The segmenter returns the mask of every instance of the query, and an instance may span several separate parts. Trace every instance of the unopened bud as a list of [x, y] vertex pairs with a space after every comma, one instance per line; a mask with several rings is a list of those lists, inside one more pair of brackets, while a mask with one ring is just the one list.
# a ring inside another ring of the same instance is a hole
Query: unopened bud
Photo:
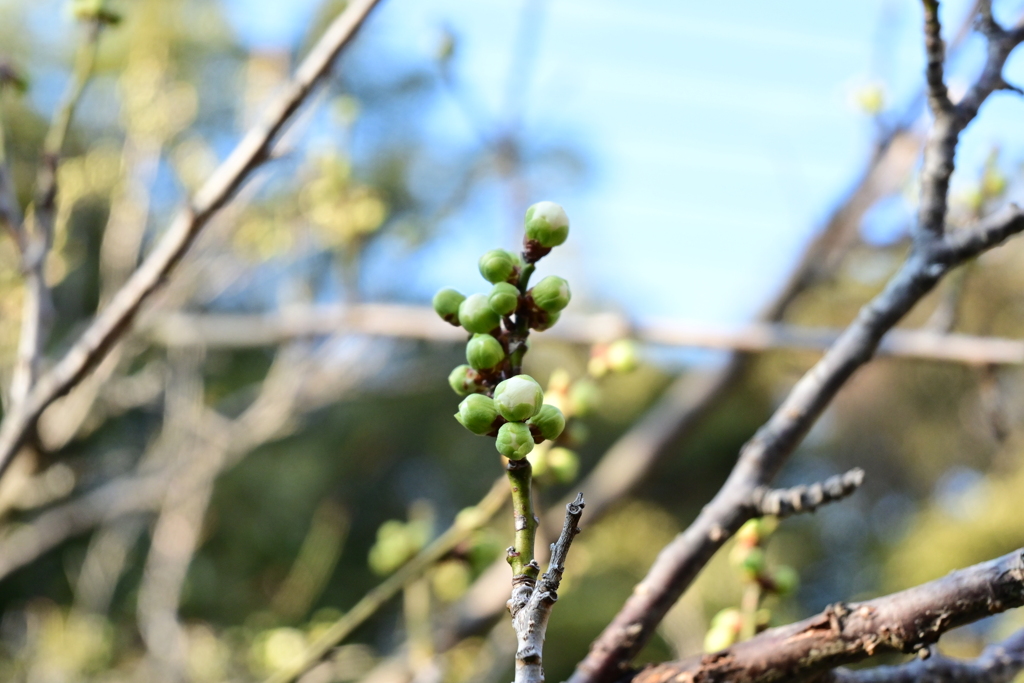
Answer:
[[504, 316], [511, 315], [516, 309], [518, 305], [520, 292], [517, 287], [506, 282], [501, 282], [496, 284], [488, 296], [488, 302], [492, 310], [500, 316]]
[[527, 422], [534, 432], [543, 438], [541, 439], [554, 440], [561, 434], [565, 427], [565, 419], [561, 411], [555, 406], [548, 404], [544, 404], [536, 414], [530, 418]]
[[517, 260], [514, 255], [504, 250], [497, 249], [486, 252], [480, 259], [478, 265], [481, 275], [488, 281], [492, 283], [507, 282], [514, 275], [517, 265]]
[[476, 333], [487, 333], [498, 327], [500, 319], [498, 314], [491, 309], [486, 295], [480, 294], [472, 294], [459, 304], [458, 315], [459, 323], [468, 331]]
[[567, 240], [569, 229], [569, 220], [564, 210], [559, 204], [548, 201], [541, 201], [529, 207], [525, 217], [525, 228], [527, 239], [538, 242], [542, 247], [551, 248], [562, 244]]
[[546, 460], [546, 465], [552, 476], [557, 482], [565, 484], [570, 483], [575, 480], [579, 471], [579, 457], [574, 451], [565, 448], [557, 447], [552, 449], [547, 453]]
[[478, 435], [484, 435], [492, 431], [494, 423], [498, 415], [493, 399], [481, 394], [470, 394], [459, 405], [459, 412], [455, 414], [455, 419], [470, 431]]
[[799, 584], [799, 575], [795, 569], [789, 566], [781, 566], [776, 569], [771, 578], [774, 585], [775, 592], [782, 596], [786, 596], [791, 594], [795, 591]]
[[503, 361], [505, 357], [505, 352], [500, 342], [492, 336], [487, 334], [475, 334], [466, 345], [466, 355], [467, 361], [472, 368], [478, 370], [485, 370], [493, 368]]
[[606, 358], [609, 369], [615, 372], [625, 373], [633, 371], [638, 366], [638, 355], [636, 345], [632, 340], [626, 339], [621, 339], [612, 343], [608, 348], [606, 354]]
[[549, 313], [557, 313], [563, 310], [569, 303], [571, 299], [571, 292], [567, 281], [557, 276], [547, 276], [528, 291], [537, 307]]
[[525, 424], [518, 422], [508, 422], [499, 429], [496, 441], [496, 447], [499, 453], [512, 460], [522, 459], [534, 449], [534, 440], [529, 429]]
[[539, 384], [531, 377], [527, 375], [517, 375], [499, 383], [494, 392], [494, 400], [501, 415], [507, 420], [514, 422], [522, 422], [534, 416], [540, 409], [543, 403], [543, 392]]
[[449, 288], [444, 288], [437, 292], [433, 299], [433, 305], [434, 309], [442, 319], [455, 326], [459, 326], [459, 310], [460, 306], [466, 297], [456, 290]]
[[480, 377], [478, 373], [468, 365], [461, 365], [453, 369], [448, 378], [449, 383], [451, 387], [456, 394], [463, 396], [484, 391], [485, 387], [480, 381]]

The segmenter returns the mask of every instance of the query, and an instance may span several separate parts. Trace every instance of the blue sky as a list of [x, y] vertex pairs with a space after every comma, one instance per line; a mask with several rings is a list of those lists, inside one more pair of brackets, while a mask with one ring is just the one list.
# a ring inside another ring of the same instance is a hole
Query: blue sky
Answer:
[[[580, 307], [621, 309], [637, 316], [664, 316], [727, 324], [748, 320], [773, 293], [803, 245], [863, 169], [874, 131], [872, 120], [851, 102], [854, 89], [873, 82], [882, 83], [893, 111], [901, 112], [920, 87], [923, 59], [920, 35], [920, 4], [913, 0], [870, 0], [846, 3], [737, 1], [726, 3], [685, 3], [671, 0], [436, 0], [385, 0], [361, 38], [364, 50], [380, 56], [381, 63], [429, 58], [444, 26], [460, 37], [454, 70], [465, 91], [497, 120], [507, 111], [509, 72], [522, 29], [535, 40], [533, 75], [517, 95], [523, 99], [525, 129], [538, 139], [566, 141], [583, 150], [592, 167], [586, 184], [556, 197], [531, 187], [529, 200], [553, 199], [566, 205], [574, 234], [544, 268], [569, 275]], [[385, 242], [368, 263], [371, 294], [392, 296], [396, 279], [419, 300], [448, 283], [469, 290], [483, 287], [472, 264], [479, 253], [494, 246], [512, 246], [505, 201], [498, 191], [484, 191], [446, 225], [440, 237], [416, 258]], [[960, 182], [973, 180], [993, 144], [1002, 145], [1004, 167], [1017, 167], [1024, 157], [1024, 99], [1001, 93], [984, 109], [982, 119], [964, 137], [959, 159]], [[308, 24], [318, 0], [294, 0], [288, 4], [255, 0], [228, 0], [229, 16], [240, 36], [253, 47], [292, 46]], [[451, 102], [420, 112], [437, 140], [455, 150], [472, 143], [473, 130]], [[875, 241], [892, 240], [904, 227], [913, 202], [897, 197], [874, 215], [865, 233]], [[950, 67], [950, 87], [963, 83], [980, 65], [982, 43], [974, 37]], [[968, 2], [944, 2], [943, 16], [948, 32], [960, 23]], [[1007, 71], [1011, 81], [1024, 84], [1024, 51], [1018, 50]], [[1003, 0], [995, 5], [1002, 18], [1016, 16], [1023, 3]]]
[[[565, 135], [585, 148], [593, 165], [592, 181], [571, 196], [551, 197], [567, 205], [577, 239], [552, 267], [571, 270], [572, 281], [599, 307], [616, 306], [640, 316], [672, 316], [726, 324], [748, 319], [773, 292], [802, 246], [862, 170], [874, 131], [871, 119], [851, 103], [852, 92], [862, 84], [880, 80], [898, 111], [917, 92], [922, 66], [919, 4], [912, 1], [844, 3], [782, 2], [679, 3], [671, 1], [549, 0], [538, 23], [536, 72], [526, 93], [526, 124], [532, 135]], [[391, 34], [381, 42], [390, 49], [426, 50], [438, 25], [451, 25], [463, 40], [457, 65], [459, 78], [490, 111], [500, 112], [506, 97], [505, 81], [523, 11], [521, 2], [469, 2], [458, 0], [417, 3], [390, 0], [377, 19], [374, 35]], [[1004, 142], [1004, 160], [1020, 161], [1024, 101], [1002, 94], [985, 112], [985, 120], [966, 137], [961, 157], [964, 169], [978, 168], [995, 141]], [[481, 217], [474, 215], [472, 233], [452, 227], [462, 245], [437, 244], [437, 257], [451, 250], [461, 258], [490, 246], [486, 239], [505, 238], [501, 229], [480, 235]], [[911, 206], [879, 213], [870, 235], [891, 240]], [[421, 282], [428, 291], [452, 279], [455, 261], [436, 257]], [[979, 63], [980, 41], [971, 41], [950, 73], [953, 85]], [[437, 133], [458, 139], [460, 126], [449, 113]], [[966, 3], [945, 5], [946, 24], [958, 24]], [[1023, 55], [1016, 56], [1009, 72], [1024, 83]], [[459, 286], [473, 287], [472, 271]]]

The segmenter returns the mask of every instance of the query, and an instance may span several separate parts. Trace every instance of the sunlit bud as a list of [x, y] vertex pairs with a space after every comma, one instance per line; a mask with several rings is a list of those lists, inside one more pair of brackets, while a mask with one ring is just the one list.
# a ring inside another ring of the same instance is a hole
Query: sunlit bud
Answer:
[[437, 292], [433, 299], [433, 307], [440, 317], [454, 326], [459, 326], [459, 312], [460, 306], [466, 297], [459, 292], [451, 288], [444, 288]]
[[596, 384], [589, 380], [583, 379], [574, 383], [570, 389], [569, 396], [572, 407], [572, 414], [578, 416], [583, 416], [592, 410], [598, 404], [600, 397], [600, 391]]
[[606, 356], [608, 367], [615, 372], [629, 372], [635, 369], [638, 363], [638, 355], [636, 345], [632, 340], [626, 339], [621, 339], [612, 343], [607, 349]]
[[496, 447], [499, 453], [512, 460], [520, 460], [534, 449], [534, 440], [529, 429], [525, 424], [518, 422], [508, 422], [500, 427], [496, 440]]
[[566, 241], [569, 230], [569, 220], [564, 210], [559, 204], [548, 201], [541, 201], [529, 207], [525, 217], [525, 228], [527, 239], [537, 241], [541, 246], [549, 248], [561, 245]]
[[531, 329], [538, 331], [544, 331], [556, 324], [560, 316], [558, 312], [549, 313], [544, 311], [535, 311], [531, 317], [530, 324]]
[[780, 595], [784, 596], [792, 594], [799, 585], [799, 576], [796, 570], [789, 566], [779, 566], [771, 576], [775, 591]]
[[71, 14], [76, 19], [82, 21], [95, 21], [103, 24], [112, 25], [116, 25], [120, 23], [122, 19], [121, 15], [104, 7], [104, 0], [72, 0], [70, 7]]
[[731, 646], [737, 641], [742, 629], [742, 616], [738, 609], [728, 608], [719, 612], [713, 617], [708, 631], [705, 637], [704, 648], [707, 653], [717, 652]]
[[481, 257], [478, 264], [480, 273], [487, 281], [494, 283], [507, 282], [514, 274], [517, 264], [515, 257], [510, 253], [504, 250], [499, 249], [495, 249], [487, 252]]
[[535, 448], [530, 454], [528, 458], [532, 467], [532, 474], [535, 479], [539, 479], [544, 478], [548, 471], [547, 456], [548, 449], [543, 447], [539, 448]]
[[764, 550], [758, 546], [748, 547], [741, 546], [737, 545], [729, 558], [737, 568], [749, 579], [755, 579], [764, 572], [766, 565], [766, 559]]
[[463, 396], [484, 391], [485, 387], [480, 381], [480, 377], [478, 373], [468, 365], [459, 365], [449, 375], [448, 380], [451, 387], [458, 395]]
[[488, 296], [488, 302], [492, 310], [500, 316], [505, 316], [509, 315], [515, 311], [518, 305], [520, 292], [517, 287], [506, 282], [501, 282], [496, 284]]
[[569, 303], [571, 299], [571, 292], [567, 281], [557, 276], [547, 276], [528, 291], [534, 302], [540, 309], [550, 313], [557, 313], [564, 309]]
[[475, 334], [466, 345], [466, 355], [467, 361], [472, 368], [478, 370], [486, 370], [497, 366], [505, 357], [505, 352], [500, 342], [491, 335], [483, 334]]
[[438, 563], [431, 574], [431, 583], [434, 594], [443, 602], [453, 602], [461, 597], [466, 592], [472, 578], [469, 567], [465, 561], [458, 559], [454, 559]]
[[749, 520], [739, 529], [736, 535], [738, 543], [745, 545], [756, 545], [772, 534], [778, 526], [778, 521], [776, 517], [772, 516], [766, 516]]
[[527, 422], [534, 432], [539, 434], [543, 439], [554, 440], [561, 434], [565, 427], [565, 419], [561, 411], [555, 406], [548, 404], [544, 404], [536, 414], [530, 418]]
[[855, 105], [865, 113], [872, 116], [878, 115], [885, 108], [885, 93], [883, 87], [879, 84], [875, 83], [862, 86], [853, 93], [853, 98]]
[[459, 412], [455, 414], [455, 419], [470, 431], [478, 435], [484, 435], [492, 431], [496, 419], [498, 415], [497, 410], [492, 399], [482, 394], [470, 394], [459, 405]]
[[570, 483], [576, 479], [579, 471], [579, 459], [577, 454], [573, 451], [569, 449], [558, 447], [552, 449], [547, 453], [546, 460], [546, 464], [548, 469], [555, 480], [559, 483]]
[[461, 302], [458, 311], [458, 321], [466, 330], [476, 333], [487, 333], [498, 327], [500, 318], [490, 307], [487, 296], [483, 294], [473, 294]]
[[501, 415], [507, 420], [514, 422], [522, 422], [534, 416], [540, 409], [543, 403], [543, 392], [539, 384], [531, 377], [527, 375], [517, 375], [499, 383], [494, 392], [494, 400]]

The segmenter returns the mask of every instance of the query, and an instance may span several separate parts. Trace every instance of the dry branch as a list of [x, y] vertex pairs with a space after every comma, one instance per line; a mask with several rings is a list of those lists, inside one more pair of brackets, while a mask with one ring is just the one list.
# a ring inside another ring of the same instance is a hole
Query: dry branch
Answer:
[[250, 130], [199, 191], [189, 206], [175, 218], [155, 248], [61, 360], [35, 383], [25, 400], [8, 413], [0, 426], [0, 475], [4, 471], [45, 408], [79, 382], [127, 330], [140, 307], [170, 274], [204, 226], [269, 156], [277, 136], [329, 70], [336, 56], [350, 41], [379, 0], [354, 0], [329, 27], [302, 63], [280, 97], [272, 103], [258, 124]]
[[856, 671], [840, 668], [816, 678], [813, 683], [1011, 683], [1020, 671], [1024, 670], [1024, 629], [999, 643], [991, 645], [976, 659], [963, 661], [934, 654], [925, 660], [918, 660], [896, 666], [884, 666]]
[[772, 629], [720, 652], [650, 667], [638, 673], [631, 683], [707, 683], [722, 681], [733, 683], [767, 683], [771, 681], [802, 681], [842, 664], [859, 661], [883, 652], [916, 652], [937, 641], [942, 634], [954, 628], [1024, 604], [1024, 548], [1000, 558], [951, 573], [945, 577], [898, 593], [864, 602], [832, 605], [816, 616], [787, 626]]
[[858, 467], [847, 472], [807, 486], [801, 485], [784, 489], [774, 489], [763, 487], [755, 488], [751, 504], [754, 510], [753, 515], [769, 515], [784, 517], [799, 513], [812, 512], [823, 505], [840, 500], [850, 495], [860, 487], [864, 478], [864, 471]]

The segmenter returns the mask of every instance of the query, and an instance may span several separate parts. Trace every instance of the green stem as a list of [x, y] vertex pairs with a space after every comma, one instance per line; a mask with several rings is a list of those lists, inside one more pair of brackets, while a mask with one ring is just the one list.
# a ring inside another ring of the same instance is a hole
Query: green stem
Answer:
[[[525, 306], [521, 304], [515, 315], [515, 319], [513, 329], [509, 330], [509, 361], [511, 368], [511, 375], [520, 374], [524, 356], [527, 349], [526, 342], [529, 335], [529, 317]], [[523, 266], [519, 278], [518, 287], [521, 294], [525, 294], [529, 286], [529, 281], [535, 269], [535, 264], [529, 263]]]
[[499, 478], [484, 498], [472, 509], [460, 513], [453, 525], [388, 578], [367, 593], [345, 614], [332, 625], [314, 642], [309, 646], [298, 663], [267, 678], [264, 683], [290, 683], [316, 664], [337, 645], [401, 590], [423, 575], [426, 570], [444, 557], [477, 530], [484, 526], [503, 505], [509, 493]]
[[532, 502], [532, 468], [527, 458], [517, 460], [510, 460], [507, 469], [508, 477], [511, 487], [515, 532], [514, 543], [508, 554], [507, 559], [513, 570], [513, 578], [524, 576], [535, 582], [539, 573], [539, 568], [534, 559], [534, 551], [538, 520], [534, 513]]
[[744, 641], [749, 639], [756, 635], [757, 629], [757, 614], [759, 607], [762, 593], [760, 585], [757, 580], [752, 580], [747, 585], [744, 591], [741, 601], [741, 612], [742, 618], [741, 627], [740, 640]]

